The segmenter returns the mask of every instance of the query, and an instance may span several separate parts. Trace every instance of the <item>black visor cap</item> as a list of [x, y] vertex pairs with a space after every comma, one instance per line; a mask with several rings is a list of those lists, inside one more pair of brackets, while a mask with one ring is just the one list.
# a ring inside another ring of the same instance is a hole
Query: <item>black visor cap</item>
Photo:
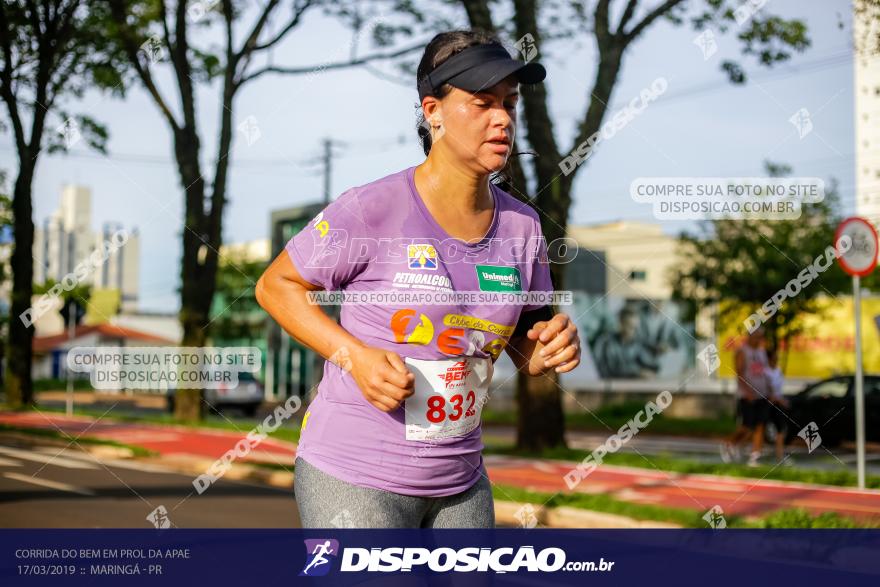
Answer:
[[429, 95], [435, 95], [437, 91], [444, 83], [474, 93], [488, 89], [513, 74], [519, 83], [528, 84], [540, 83], [546, 78], [546, 71], [544, 66], [536, 62], [525, 62], [512, 59], [506, 49], [498, 44], [471, 46], [452, 56], [419, 82], [419, 96], [420, 100]]

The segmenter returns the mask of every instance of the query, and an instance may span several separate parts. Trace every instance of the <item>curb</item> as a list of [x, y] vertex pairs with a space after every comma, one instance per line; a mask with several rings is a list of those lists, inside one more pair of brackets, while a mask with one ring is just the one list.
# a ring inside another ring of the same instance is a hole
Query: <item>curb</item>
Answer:
[[[620, 515], [600, 512], [579, 508], [564, 506], [550, 508], [533, 504], [499, 500], [495, 500], [496, 523], [527, 528], [543, 527], [565, 529], [623, 529], [646, 528], [682, 528], [679, 524], [647, 520], [639, 520]], [[523, 525], [523, 517], [531, 517], [527, 524]]]

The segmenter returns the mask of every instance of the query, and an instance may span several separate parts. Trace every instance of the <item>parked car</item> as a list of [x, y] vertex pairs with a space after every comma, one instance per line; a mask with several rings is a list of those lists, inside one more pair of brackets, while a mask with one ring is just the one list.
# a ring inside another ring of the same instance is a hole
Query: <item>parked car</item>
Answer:
[[[854, 378], [853, 374], [833, 377], [812, 384], [790, 398], [790, 421], [787, 438], [790, 442], [809, 422], [815, 422], [824, 445], [833, 446], [844, 440], [855, 440], [855, 409]], [[864, 375], [865, 415], [865, 435], [867, 441], [880, 441], [880, 375]]]
[[[216, 412], [228, 408], [235, 408], [241, 411], [248, 417], [254, 417], [264, 398], [264, 385], [254, 377], [254, 373], [246, 372], [238, 372], [238, 385], [232, 386], [221, 384], [218, 389], [205, 389], [205, 401], [210, 409]], [[169, 412], [173, 412], [175, 405], [175, 389], [169, 389], [167, 393], [167, 407]]]

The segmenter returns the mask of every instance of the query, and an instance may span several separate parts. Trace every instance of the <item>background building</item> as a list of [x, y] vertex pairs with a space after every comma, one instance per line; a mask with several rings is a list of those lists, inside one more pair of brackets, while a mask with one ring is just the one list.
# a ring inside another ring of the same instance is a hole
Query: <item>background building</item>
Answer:
[[880, 57], [874, 50], [880, 30], [876, 20], [865, 20], [856, 14], [854, 21], [854, 30], [856, 49], [854, 53], [855, 115], [855, 149], [856, 213], [871, 220], [876, 225], [880, 224]]
[[271, 240], [267, 238], [260, 239], [239, 243], [231, 243], [222, 245], [219, 250], [220, 262], [240, 260], [245, 262], [252, 261], [269, 261], [271, 250]]
[[[310, 397], [309, 391], [317, 385], [323, 373], [323, 358], [300, 344], [290, 336], [272, 319], [267, 319], [267, 349], [265, 367], [265, 386], [267, 397], [271, 394], [276, 399], [282, 399], [294, 395]], [[270, 217], [271, 253], [268, 258], [273, 259], [281, 252], [288, 241], [326, 206], [322, 202], [307, 205], [272, 211]], [[333, 307], [326, 306], [325, 310], [332, 315]]]
[[[44, 220], [42, 227], [35, 230], [34, 250], [34, 283], [43, 283], [49, 279], [60, 281], [80, 263], [88, 260], [93, 251], [102, 249], [105, 243], [110, 243], [115, 232], [124, 228], [120, 223], [106, 221], [98, 232], [91, 228], [92, 211], [90, 190], [86, 187], [69, 185], [62, 189], [60, 206], [50, 217]], [[139, 231], [135, 228], [128, 232], [128, 238], [124, 245], [112, 252], [106, 261], [91, 271], [83, 281], [97, 289], [117, 290], [120, 294], [121, 312], [133, 312], [137, 310], [139, 281]]]
[[[256, 301], [255, 286], [270, 260], [270, 240], [265, 238], [252, 241], [222, 245], [219, 250], [219, 262], [216, 289], [210, 312], [209, 345], [220, 347], [258, 348], [261, 356], [261, 370], [254, 375], [262, 382], [267, 383], [267, 345], [266, 328], [270, 318]], [[269, 385], [264, 385], [265, 399], [271, 400], [275, 397]]]
[[[619, 221], [593, 225], [572, 226], [568, 227], [568, 235], [580, 245], [579, 257], [594, 257], [602, 266], [600, 270], [605, 272], [605, 290], [602, 294], [628, 298], [633, 297], [665, 300], [671, 297], [671, 289], [668, 277], [669, 270], [677, 265], [675, 254], [677, 238], [663, 233], [661, 225], [629, 221]], [[583, 291], [594, 293], [593, 288], [583, 287]], [[566, 284], [568, 289], [576, 289], [573, 285]]]

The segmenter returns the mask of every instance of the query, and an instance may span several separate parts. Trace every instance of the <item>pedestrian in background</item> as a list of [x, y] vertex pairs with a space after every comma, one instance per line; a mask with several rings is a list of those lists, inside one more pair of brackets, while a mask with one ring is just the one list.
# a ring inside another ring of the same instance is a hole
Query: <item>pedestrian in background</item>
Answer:
[[752, 440], [752, 450], [747, 463], [752, 467], [757, 466], [762, 452], [764, 430], [767, 414], [769, 392], [767, 375], [768, 359], [766, 354], [764, 329], [759, 327], [748, 335], [745, 343], [736, 352], [735, 361], [737, 380], [737, 405], [736, 409], [737, 427], [734, 433], [722, 442], [720, 450], [722, 460], [726, 463], [740, 459], [739, 444], [751, 436]]
[[784, 377], [778, 363], [778, 351], [773, 349], [767, 352], [768, 362], [768, 367], [766, 371], [769, 390], [769, 398], [767, 411], [768, 415], [768, 423], [772, 423], [775, 430], [775, 454], [777, 462], [789, 466], [793, 464], [791, 458], [784, 459], [784, 451], [790, 417], [788, 413], [789, 401], [784, 397], [783, 390]]

